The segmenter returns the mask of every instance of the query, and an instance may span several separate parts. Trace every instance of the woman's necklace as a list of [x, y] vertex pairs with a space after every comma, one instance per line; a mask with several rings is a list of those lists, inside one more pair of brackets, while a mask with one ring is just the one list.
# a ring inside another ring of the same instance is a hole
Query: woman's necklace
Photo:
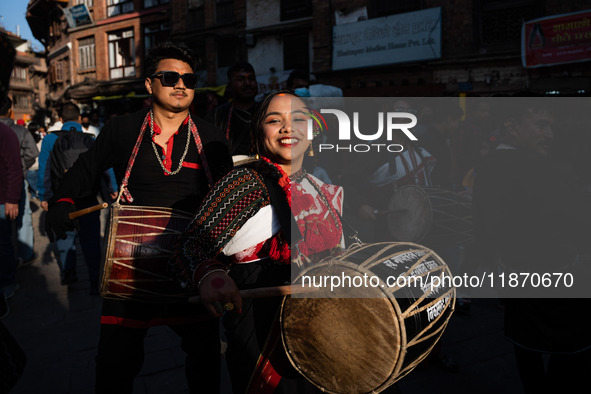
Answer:
[[[334, 206], [329, 202], [327, 198], [322, 191], [321, 188], [312, 177], [308, 176], [308, 174], [304, 171], [302, 178], [302, 181], [305, 177], [307, 179], [316, 191], [318, 195], [324, 204], [327, 208], [335, 224], [336, 230], [340, 231], [341, 224], [338, 218], [339, 216]], [[297, 181], [295, 182], [301, 183], [301, 181]], [[297, 175], [297, 173], [293, 175]]]
[[289, 178], [292, 182], [299, 183], [306, 177], [307, 173], [303, 167], [301, 169], [289, 176]]
[[176, 170], [171, 172], [165, 167], [153, 139], [154, 135], [154, 116], [152, 108], [150, 111], [150, 120], [151, 142], [154, 152], [161, 167], [167, 175], [175, 175], [180, 172], [183, 163], [187, 154], [190, 142], [190, 131], [192, 127], [192, 121], [190, 116], [188, 122], [188, 128], [186, 145], [183, 153], [180, 159], [178, 166]]

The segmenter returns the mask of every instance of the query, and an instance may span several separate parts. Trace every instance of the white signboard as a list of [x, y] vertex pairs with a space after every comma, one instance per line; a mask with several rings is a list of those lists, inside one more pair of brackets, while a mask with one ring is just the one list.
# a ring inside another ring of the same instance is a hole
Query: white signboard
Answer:
[[82, 25], [89, 24], [93, 23], [92, 18], [88, 9], [85, 4], [81, 4], [71, 7], [67, 7], [63, 9], [68, 25], [72, 28], [78, 27]]
[[435, 59], [441, 58], [441, 7], [429, 9], [367, 20], [355, 23], [351, 23], [333, 26], [333, 70], [338, 70], [399, 63]]

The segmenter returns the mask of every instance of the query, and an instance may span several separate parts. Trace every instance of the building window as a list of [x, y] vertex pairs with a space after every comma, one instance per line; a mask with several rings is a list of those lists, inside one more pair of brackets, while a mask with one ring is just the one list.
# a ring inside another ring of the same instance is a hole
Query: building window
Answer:
[[144, 8], [147, 8], [170, 3], [170, 0], [144, 0]]
[[90, 37], [79, 40], [78, 46], [79, 56], [79, 69], [82, 70], [95, 69], [95, 44], [94, 37]]
[[14, 106], [15, 108], [24, 109], [28, 109], [30, 105], [30, 101], [28, 96], [26, 95], [14, 95], [13, 98], [14, 102]]
[[18, 66], [14, 66], [12, 73], [12, 78], [17, 82], [26, 82], [28, 73], [26, 68]]
[[234, 7], [233, 0], [216, 0], [216, 5], [215, 9], [216, 15], [216, 23], [220, 24], [221, 23], [226, 23], [234, 21]]
[[543, 1], [529, 0], [519, 0], [515, 1], [505, 0], [480, 0], [477, 5], [476, 10], [476, 24], [478, 41], [482, 47], [495, 47], [503, 49], [511, 47], [515, 49], [519, 49], [521, 37], [521, 27], [523, 22], [529, 20], [534, 19], [543, 15]]
[[134, 5], [133, 0], [108, 0], [107, 14], [109, 18], [110, 17], [120, 14], [125, 13], [129, 13], [134, 11]]
[[312, 5], [310, 0], [281, 0], [280, 5], [280, 17], [281, 21], [297, 19], [312, 16]]
[[187, 27], [190, 31], [195, 28], [204, 27], [205, 23], [204, 0], [188, 0], [188, 8]]
[[53, 66], [52, 75], [52, 79], [54, 83], [60, 83], [64, 81], [63, 69], [64, 61], [56, 61], [54, 65]]
[[114, 32], [108, 34], [109, 46], [109, 58], [110, 78], [113, 79], [131, 77], [135, 76], [135, 52], [134, 35], [133, 30], [126, 30], [122, 31]]
[[284, 70], [298, 69], [309, 70], [309, 39], [307, 31], [302, 33], [291, 34], [283, 36], [283, 54]]
[[146, 52], [151, 48], [158, 42], [166, 41], [170, 33], [171, 28], [168, 20], [163, 22], [147, 25], [144, 28], [144, 36], [145, 50]]
[[94, 0], [76, 0], [76, 5], [78, 5], [85, 4], [89, 9], [93, 7], [94, 3]]

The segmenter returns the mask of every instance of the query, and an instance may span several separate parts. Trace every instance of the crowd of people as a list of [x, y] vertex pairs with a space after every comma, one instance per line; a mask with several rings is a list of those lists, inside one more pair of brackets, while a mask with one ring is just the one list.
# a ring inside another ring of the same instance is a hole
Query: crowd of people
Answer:
[[[561, 187], [567, 202], [559, 205], [556, 194], [546, 195], [545, 180], [555, 170], [547, 156], [552, 141], [551, 110], [527, 104], [517, 113], [514, 107], [497, 109], [487, 100], [471, 100], [465, 112], [456, 101], [426, 102], [410, 99], [396, 99], [385, 111], [412, 113], [421, 121], [416, 130], [418, 141], [394, 141], [404, 145], [405, 151], [334, 160], [335, 155], [314, 155], [319, 128], [314, 128], [314, 138], [310, 140], [306, 126], [313, 117], [304, 99], [310, 96], [308, 73], [295, 71], [287, 81], [287, 88], [259, 97], [255, 70], [248, 62], [238, 62], [227, 70], [229, 101], [217, 106], [218, 97], [196, 94], [198, 62], [188, 47], [170, 42], [155, 46], [147, 55], [145, 87], [151, 98], [151, 107], [111, 119], [100, 129], [94, 126], [91, 114], [82, 114], [76, 104], [64, 103], [58, 121], [48, 127], [31, 121], [26, 128], [12, 122], [8, 98], [0, 108], [0, 145], [2, 190], [0, 200], [0, 319], [8, 315], [8, 301], [18, 288], [15, 277], [17, 266], [35, 258], [29, 198], [38, 199], [45, 213], [47, 235], [54, 242], [62, 286], [78, 282], [75, 244], [78, 238], [89, 271], [90, 295], [99, 295], [101, 231], [98, 211], [70, 220], [72, 212], [97, 205], [97, 200], [190, 212], [194, 218], [174, 246], [168, 265], [179, 286], [200, 295], [201, 304], [107, 298], [103, 299], [96, 362], [96, 393], [131, 393], [144, 359], [144, 340], [150, 327], [166, 325], [182, 338], [187, 383], [191, 393], [220, 391], [220, 317], [229, 343], [225, 355], [234, 393], [263, 393], [321, 392], [292, 367], [277, 339], [281, 298], [242, 299], [239, 290], [289, 284], [292, 261], [316, 261], [349, 245], [346, 228], [351, 224], [363, 242], [414, 241], [392, 239], [392, 218], [387, 214], [393, 193], [406, 185], [435, 188], [474, 199], [476, 236], [465, 243], [432, 246], [452, 265], [478, 264], [480, 259], [515, 266], [525, 260], [538, 261], [561, 258], [577, 263], [588, 251], [579, 234], [591, 222], [579, 182], [573, 181]], [[507, 337], [513, 342], [525, 393], [542, 392], [566, 379], [576, 388], [591, 363], [589, 340], [583, 332], [566, 330], [565, 338], [555, 338], [561, 328], [547, 323], [543, 306], [551, 301], [505, 299]], [[80, 147], [75, 162], [60, 163], [59, 149], [63, 145]], [[457, 371], [458, 365], [435, 349], [435, 359], [448, 371]], [[470, 299], [460, 297], [456, 311], [469, 313]], [[543, 354], [555, 354], [549, 368], [543, 368]], [[568, 234], [555, 228], [557, 222], [569, 229]], [[539, 212], [552, 212], [552, 216], [540, 220]], [[579, 301], [570, 306], [583, 309], [587, 302]], [[13, 238], [18, 238], [18, 250], [13, 250]], [[533, 250], [540, 252], [523, 256], [520, 252]]]

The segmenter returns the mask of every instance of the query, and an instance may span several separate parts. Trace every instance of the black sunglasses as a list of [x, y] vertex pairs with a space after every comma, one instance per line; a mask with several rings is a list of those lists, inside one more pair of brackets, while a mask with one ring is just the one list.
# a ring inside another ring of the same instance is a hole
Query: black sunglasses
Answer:
[[163, 87], [175, 87], [181, 77], [186, 88], [191, 89], [195, 89], [197, 85], [198, 81], [198, 75], [191, 73], [179, 74], [178, 72], [170, 71], [160, 71], [150, 76], [150, 78], [160, 78]]

